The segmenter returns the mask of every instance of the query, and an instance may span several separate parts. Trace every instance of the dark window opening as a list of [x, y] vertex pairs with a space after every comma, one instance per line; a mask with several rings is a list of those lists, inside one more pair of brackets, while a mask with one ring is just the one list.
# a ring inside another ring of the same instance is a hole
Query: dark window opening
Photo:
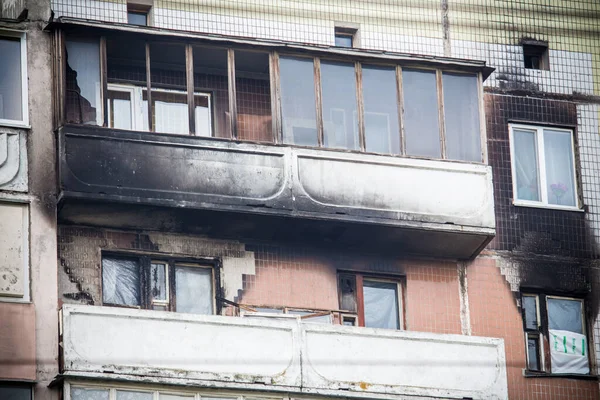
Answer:
[[0, 399], [7, 400], [32, 400], [32, 391], [31, 387], [23, 384], [2, 383], [0, 386]]
[[128, 24], [142, 26], [146, 26], [150, 25], [149, 20], [149, 16], [151, 7], [147, 5], [139, 4], [128, 4], [127, 11], [127, 16]]
[[549, 70], [549, 66], [548, 49], [547, 45], [531, 44], [524, 44], [523, 47], [524, 60], [524, 64], [525, 68], [530, 69], [545, 70]]

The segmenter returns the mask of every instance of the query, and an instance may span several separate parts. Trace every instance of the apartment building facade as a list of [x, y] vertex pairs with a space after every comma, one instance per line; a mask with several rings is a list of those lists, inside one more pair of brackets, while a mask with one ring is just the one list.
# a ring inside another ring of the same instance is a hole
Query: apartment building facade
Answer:
[[4, 240], [0, 308], [5, 346], [1, 347], [0, 392], [11, 399], [39, 398], [73, 400], [361, 398], [380, 399], [599, 399], [597, 375], [599, 348], [597, 270], [600, 212], [598, 206], [600, 63], [600, 9], [594, 2], [438, 1], [413, 2], [269, 1], [58, 1], [31, 3], [3, 2], [0, 31], [3, 59], [0, 63], [0, 135], [4, 136], [5, 161], [0, 167]]

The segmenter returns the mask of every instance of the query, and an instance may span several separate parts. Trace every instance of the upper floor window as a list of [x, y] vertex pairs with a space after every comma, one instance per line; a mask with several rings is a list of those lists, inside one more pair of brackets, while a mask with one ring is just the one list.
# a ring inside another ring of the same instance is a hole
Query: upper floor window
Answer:
[[530, 43], [524, 43], [522, 47], [523, 48], [524, 64], [525, 68], [529, 69], [546, 70], [550, 70], [549, 63], [548, 44], [543, 42], [534, 42]]
[[98, 125], [121, 129], [235, 139], [259, 142], [281, 142], [291, 145], [332, 148], [373, 153], [478, 162], [484, 161], [481, 136], [481, 73], [412, 66], [405, 68], [390, 61], [365, 61], [262, 51], [254, 49], [237, 49], [176, 43], [163, 43], [125, 35], [117, 37], [95, 38], [68, 37], [66, 43], [66, 122]]
[[535, 371], [556, 373], [589, 374], [589, 349], [586, 332], [583, 300], [579, 299], [538, 294], [525, 293], [521, 296], [526, 345], [527, 369], [531, 371]]
[[104, 305], [124, 306], [158, 310], [198, 314], [214, 314], [216, 310], [215, 301], [214, 266], [170, 260], [153, 259], [145, 257], [103, 256], [102, 261], [102, 285], [103, 301]]
[[32, 390], [30, 385], [17, 383], [4, 382], [0, 384], [0, 399], [11, 400], [32, 400]]
[[564, 129], [511, 124], [510, 133], [513, 185], [514, 203], [518, 205], [536, 205], [559, 208], [574, 209], [578, 208], [578, 201], [575, 168], [574, 144], [573, 131]]
[[355, 43], [357, 31], [358, 30], [354, 28], [340, 27], [336, 27], [334, 32], [335, 40], [335, 47], [345, 47], [350, 48], [355, 47]]
[[360, 274], [341, 273], [338, 277], [338, 285], [340, 309], [347, 312], [342, 318], [342, 325], [354, 325], [385, 329], [403, 329], [402, 294], [401, 284], [398, 280], [367, 276]]
[[0, 124], [9, 124], [28, 125], [27, 98], [27, 81], [26, 72], [27, 68], [25, 38], [24, 34], [0, 31], [0, 76]]

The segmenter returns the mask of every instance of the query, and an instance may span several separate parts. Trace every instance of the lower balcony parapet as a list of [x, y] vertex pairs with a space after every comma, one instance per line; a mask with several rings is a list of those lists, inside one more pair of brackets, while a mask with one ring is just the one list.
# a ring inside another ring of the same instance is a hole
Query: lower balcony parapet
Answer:
[[398, 331], [304, 323], [293, 320], [288, 321], [216, 316], [202, 316], [104, 307], [64, 305], [62, 311], [64, 376], [72, 378], [113, 379], [206, 387], [279, 391], [320, 395], [353, 397], [404, 396], [427, 396], [437, 398], [507, 399], [507, 381], [503, 339]]

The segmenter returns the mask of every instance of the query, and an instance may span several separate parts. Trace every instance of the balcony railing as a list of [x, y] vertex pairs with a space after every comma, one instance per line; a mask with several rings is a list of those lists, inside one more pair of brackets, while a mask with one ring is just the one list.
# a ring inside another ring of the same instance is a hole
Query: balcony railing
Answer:
[[351, 397], [408, 395], [444, 398], [507, 399], [507, 382], [503, 341], [499, 339], [454, 335], [447, 335], [338, 326], [329, 326], [289, 321], [213, 316], [198, 316], [161, 312], [100, 307], [64, 305], [62, 311], [62, 331], [64, 374], [68, 379], [85, 378], [120, 379], [192, 386], [206, 386], [208, 382], [214, 387], [252, 389], [321, 395], [341, 395]]

